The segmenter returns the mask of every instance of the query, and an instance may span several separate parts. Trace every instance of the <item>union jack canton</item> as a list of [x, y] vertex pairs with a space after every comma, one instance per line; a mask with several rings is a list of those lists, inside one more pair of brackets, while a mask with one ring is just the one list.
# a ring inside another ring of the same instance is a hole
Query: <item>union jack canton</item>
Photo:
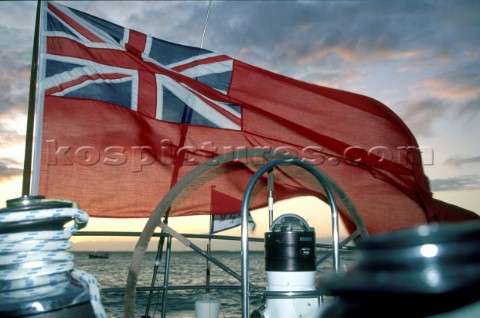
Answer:
[[207, 50], [167, 42], [115, 24], [74, 9], [55, 3], [49, 3], [46, 12], [47, 35], [46, 64], [44, 87], [46, 96], [50, 95], [86, 99], [92, 99], [124, 107], [158, 120], [236, 130], [241, 130], [241, 107], [230, 103], [227, 94], [231, 79], [233, 64], [233, 59], [225, 55], [220, 55]]

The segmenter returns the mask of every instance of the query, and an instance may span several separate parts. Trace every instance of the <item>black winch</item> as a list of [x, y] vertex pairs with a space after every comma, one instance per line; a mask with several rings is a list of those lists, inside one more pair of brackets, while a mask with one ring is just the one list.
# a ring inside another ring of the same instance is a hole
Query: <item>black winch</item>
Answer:
[[442, 317], [448, 312], [448, 317], [480, 317], [480, 221], [436, 224], [424, 225], [369, 237], [358, 242], [358, 261], [352, 270], [342, 273], [336, 273], [322, 282], [327, 293], [337, 297], [327, 305], [321, 317], [330, 318], [359, 317], [385, 317], [394, 315], [400, 317], [436, 317], [439, 313]]

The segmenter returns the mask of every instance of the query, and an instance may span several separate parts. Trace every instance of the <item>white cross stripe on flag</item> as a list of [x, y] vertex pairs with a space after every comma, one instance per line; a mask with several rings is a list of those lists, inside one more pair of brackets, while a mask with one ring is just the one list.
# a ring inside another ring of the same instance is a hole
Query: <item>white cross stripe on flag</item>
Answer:
[[[169, 77], [164, 75], [156, 74], [157, 84], [157, 101], [156, 118], [162, 121], [164, 108], [163, 101], [163, 88], [165, 87], [174, 94], [189, 107], [217, 126], [217, 127], [229, 129], [240, 130], [240, 114], [225, 104], [207, 98], [201, 95], [198, 92], [194, 92], [185, 86], [180, 84]], [[218, 110], [223, 110], [224, 113], [231, 114], [233, 118], [238, 119], [238, 123], [230, 119]], [[216, 110], [212, 106], [212, 105], [218, 106]], [[202, 96], [203, 99], [199, 97]]]

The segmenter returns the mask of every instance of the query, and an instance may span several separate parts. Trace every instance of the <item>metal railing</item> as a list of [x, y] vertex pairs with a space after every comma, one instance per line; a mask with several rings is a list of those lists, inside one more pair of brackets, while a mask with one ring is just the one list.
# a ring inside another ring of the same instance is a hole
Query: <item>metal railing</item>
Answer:
[[[155, 286], [153, 278], [150, 286], [136, 286], [136, 293], [141, 293], [148, 292], [150, 297], [152, 293], [157, 292], [163, 293], [161, 311], [161, 317], [166, 317], [166, 310], [169, 291], [200, 290], [242, 290], [241, 280], [242, 276], [213, 256], [199, 248], [193, 251], [204, 257], [214, 264], [220, 267], [223, 271], [232, 276], [239, 281], [239, 284], [211, 284], [181, 285], [171, 285], [169, 279], [170, 261], [168, 255], [165, 259], [163, 275], [163, 284], [160, 286]], [[319, 297], [319, 291], [315, 291], [279, 292], [268, 292], [265, 287], [250, 284], [250, 297], [254, 298], [267, 297], [284, 298], [297, 297]], [[75, 234], [76, 237], [139, 237], [142, 232], [112, 231], [80, 231]], [[176, 233], [181, 237], [198, 240], [214, 240], [233, 241], [242, 242], [242, 236], [217, 235], [182, 233], [183, 234]], [[333, 255], [332, 244], [317, 243], [315, 248], [327, 250], [324, 256], [316, 261], [317, 268]], [[339, 247], [340, 250], [351, 250], [354, 248], [346, 245], [361, 233], [355, 232], [340, 242]], [[111, 287], [105, 286], [101, 288], [102, 293], [121, 293], [125, 292], [125, 287]], [[160, 232], [156, 232], [151, 236], [159, 238], [163, 237], [169, 240], [176, 236], [164, 231]], [[261, 238], [249, 237], [248, 242], [263, 243], [265, 239]], [[165, 251], [167, 255], [172, 251], [172, 245], [167, 243]], [[150, 298], [144, 311], [147, 317], [150, 307]], [[152, 273], [152, 276], [156, 273]]]

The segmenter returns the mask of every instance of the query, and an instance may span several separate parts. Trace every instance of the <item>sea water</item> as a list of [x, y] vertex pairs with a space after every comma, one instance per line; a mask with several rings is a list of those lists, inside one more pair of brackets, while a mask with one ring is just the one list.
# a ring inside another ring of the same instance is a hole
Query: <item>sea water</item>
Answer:
[[[87, 271], [97, 279], [101, 288], [125, 287], [127, 276], [132, 254], [128, 252], [111, 252], [109, 259], [89, 259], [88, 252], [75, 252], [75, 267]], [[169, 285], [206, 285], [206, 259], [194, 252], [172, 252], [169, 279]], [[203, 290], [173, 290], [168, 292], [168, 297], [166, 309], [166, 317], [173, 318], [195, 318], [195, 301], [205, 299], [207, 293]], [[219, 290], [211, 289], [209, 293], [209, 297], [220, 301], [221, 307], [220, 312], [220, 318], [241, 317], [241, 289], [223, 289]], [[249, 279], [251, 283], [261, 287], [266, 287], [266, 277], [264, 269], [264, 256], [263, 251], [251, 251], [249, 255]], [[119, 318], [123, 317], [124, 292], [109, 292], [101, 291], [103, 307], [110, 318]], [[151, 286], [155, 257], [155, 253], [147, 252], [143, 261], [141, 271], [138, 278], [137, 287], [144, 286]], [[239, 274], [241, 273], [241, 257], [240, 252], [212, 252], [213, 256]], [[227, 284], [240, 286], [240, 282], [213, 264], [210, 264], [210, 284]], [[145, 314], [149, 292], [136, 292], [135, 317], [139, 318]], [[162, 297], [162, 292], [153, 292], [149, 313], [150, 318], [161, 317]], [[343, 269], [352, 265], [354, 261], [354, 254], [350, 251], [341, 251], [341, 265]], [[333, 272], [333, 267], [331, 257], [319, 267], [317, 275], [325, 275]], [[162, 261], [155, 286], [163, 286], [163, 263]], [[260, 299], [250, 299], [250, 312], [262, 305]], [[322, 256], [319, 252], [317, 256]]]

